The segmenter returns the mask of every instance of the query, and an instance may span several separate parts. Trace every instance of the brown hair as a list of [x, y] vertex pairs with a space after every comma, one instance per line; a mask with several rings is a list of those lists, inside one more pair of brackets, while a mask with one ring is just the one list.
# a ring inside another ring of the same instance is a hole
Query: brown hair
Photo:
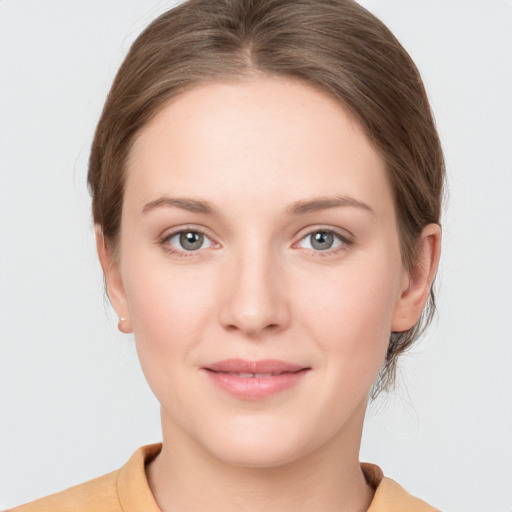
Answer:
[[[301, 80], [334, 97], [353, 113], [385, 161], [396, 207], [402, 259], [409, 270], [415, 261], [416, 242], [424, 226], [430, 223], [439, 223], [444, 175], [443, 155], [426, 94], [418, 71], [408, 54], [382, 22], [352, 0], [188, 0], [154, 20], [135, 41], [117, 74], [109, 94], [94, 137], [90, 158], [88, 181], [91, 193], [94, 222], [101, 228], [108, 243], [115, 247], [120, 228], [126, 160], [135, 137], [169, 99], [199, 83], [222, 79], [237, 80], [254, 74], [284, 77]], [[428, 303], [418, 323], [410, 331], [392, 333], [385, 363], [372, 392], [373, 396], [394, 382], [397, 356], [412, 344], [431, 320], [435, 305], [432, 290]]]

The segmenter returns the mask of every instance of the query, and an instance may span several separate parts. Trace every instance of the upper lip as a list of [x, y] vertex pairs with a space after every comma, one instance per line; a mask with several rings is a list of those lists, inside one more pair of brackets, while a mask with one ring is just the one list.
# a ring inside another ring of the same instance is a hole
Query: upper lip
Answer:
[[284, 361], [271, 359], [253, 361], [235, 358], [215, 362], [204, 367], [205, 369], [216, 372], [235, 373], [271, 374], [292, 373], [307, 369], [308, 367], [303, 366]]

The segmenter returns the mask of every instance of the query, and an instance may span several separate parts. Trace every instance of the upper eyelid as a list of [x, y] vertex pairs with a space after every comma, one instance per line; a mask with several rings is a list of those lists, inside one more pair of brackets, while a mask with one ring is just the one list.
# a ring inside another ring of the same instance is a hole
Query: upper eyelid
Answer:
[[323, 231], [327, 232], [331, 232], [338, 236], [342, 239], [346, 239], [352, 242], [355, 238], [353, 234], [349, 231], [345, 229], [333, 227], [334, 226], [315, 225], [317, 226], [310, 226], [306, 228], [301, 229], [297, 234], [295, 238], [299, 241], [308, 236], [314, 233]]
[[205, 236], [215, 243], [218, 243], [215, 238], [210, 232], [210, 231], [205, 228], [200, 227], [192, 225], [180, 226], [182, 227], [171, 228], [164, 230], [161, 235], [158, 236], [159, 241], [164, 241], [175, 236], [180, 233], [187, 232], [196, 232], [201, 234]]

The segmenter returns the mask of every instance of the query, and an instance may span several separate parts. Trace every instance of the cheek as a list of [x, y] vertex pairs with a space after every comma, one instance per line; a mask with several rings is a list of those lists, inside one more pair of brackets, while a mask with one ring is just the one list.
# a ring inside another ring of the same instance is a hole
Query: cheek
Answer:
[[134, 266], [132, 262], [127, 262], [127, 271], [124, 277], [125, 287], [133, 329], [141, 364], [158, 366], [164, 362], [183, 362], [194, 345], [198, 343], [205, 324], [211, 313], [213, 301], [209, 300], [211, 279], [199, 272], [192, 272], [186, 267], [172, 266], [153, 261], [144, 262], [138, 259], [138, 264]]
[[[158, 400], [166, 410], [182, 416], [182, 411], [190, 411], [190, 371], [190, 363], [201, 346], [204, 331], [212, 312], [212, 306], [215, 302], [207, 299], [212, 295], [212, 284], [208, 277], [196, 272], [191, 272], [183, 266], [178, 268], [169, 265], [135, 259], [139, 264], [129, 267], [135, 270], [125, 275], [126, 291], [137, 352], [142, 370], [151, 389]], [[186, 414], [182, 421], [188, 420]]]
[[[383, 362], [389, 341], [393, 309], [397, 298], [399, 267], [390, 261], [388, 265], [358, 265], [357, 268], [347, 265], [335, 272], [329, 272], [324, 279], [317, 279], [313, 282], [303, 284], [309, 289], [308, 295], [297, 289], [295, 296], [308, 298], [300, 303], [301, 310], [300, 317], [307, 319], [305, 327], [315, 339], [326, 361], [326, 365], [342, 371], [347, 380], [359, 381], [364, 374], [373, 382]], [[396, 272], [390, 271], [394, 267], [398, 268]]]

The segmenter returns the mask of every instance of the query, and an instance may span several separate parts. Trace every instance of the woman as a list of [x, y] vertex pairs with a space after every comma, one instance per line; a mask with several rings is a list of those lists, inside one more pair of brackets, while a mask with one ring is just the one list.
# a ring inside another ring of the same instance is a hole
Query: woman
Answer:
[[415, 341], [433, 311], [432, 286], [440, 254], [440, 210], [444, 169], [442, 152], [419, 73], [401, 45], [377, 19], [352, 1], [221, 1], [193, 0], [176, 7], [153, 22], [134, 43], [115, 80], [99, 122], [91, 152], [89, 174], [98, 251], [110, 299], [119, 319], [119, 329], [134, 336], [143, 371], [161, 406], [163, 444], [140, 448], [120, 471], [21, 507], [16, 510], [302, 510], [436, 510], [384, 477], [379, 467], [359, 464], [358, 452], [367, 400], [392, 384], [397, 357]]

